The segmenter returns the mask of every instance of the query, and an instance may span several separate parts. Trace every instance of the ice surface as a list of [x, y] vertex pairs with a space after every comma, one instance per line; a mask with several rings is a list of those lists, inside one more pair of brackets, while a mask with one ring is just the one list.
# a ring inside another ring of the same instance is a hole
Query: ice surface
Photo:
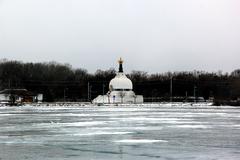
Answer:
[[58, 106], [54, 105], [50, 106], [40, 106], [0, 107], [0, 159], [7, 160], [19, 159], [50, 160], [57, 160], [61, 159], [68, 160], [123, 160], [146, 160], [164, 159], [162, 160], [176, 159], [185, 160], [189, 159], [202, 160], [208, 159], [225, 160], [236, 160], [240, 159], [240, 107], [194, 105], [182, 104], [149, 104], [147, 105], [130, 105], [108, 106], [95, 106], [91, 105], [79, 106]]
[[202, 125], [174, 125], [170, 127], [177, 128], [203, 128], [201, 129], [212, 128], [210, 126]]
[[164, 142], [168, 142], [164, 140], [157, 140], [143, 139], [123, 139], [125, 140], [114, 141], [117, 143], [131, 143], [129, 144], [134, 143], [136, 144], [137, 143], [151, 143]]
[[129, 134], [133, 132], [107, 132], [101, 131], [99, 132], [86, 133], [84, 134], [85, 133], [75, 134], [71, 134], [69, 135], [78, 136], [88, 136], [103, 135], [120, 135]]

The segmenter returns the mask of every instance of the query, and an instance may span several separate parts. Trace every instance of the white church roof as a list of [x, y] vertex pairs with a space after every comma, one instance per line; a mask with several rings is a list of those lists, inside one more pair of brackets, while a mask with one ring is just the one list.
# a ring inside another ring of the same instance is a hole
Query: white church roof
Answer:
[[116, 74], [118, 75], [114, 76], [116, 77], [112, 79], [109, 84], [109, 88], [113, 90], [120, 89], [127, 90], [131, 90], [133, 89], [133, 85], [131, 80], [127, 78], [125, 74], [121, 72], [119, 73]]

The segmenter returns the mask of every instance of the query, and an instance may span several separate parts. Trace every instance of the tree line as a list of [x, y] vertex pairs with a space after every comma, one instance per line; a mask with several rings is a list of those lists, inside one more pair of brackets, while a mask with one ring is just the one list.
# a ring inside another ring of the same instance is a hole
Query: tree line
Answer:
[[[23, 89], [23, 88], [35, 93], [42, 93], [44, 97], [44, 101], [49, 102], [60, 101], [64, 100], [71, 101], [90, 101], [98, 95], [108, 92], [108, 87], [109, 81], [116, 75], [116, 70], [112, 68], [105, 70], [98, 70], [94, 73], [88, 73], [87, 69], [77, 68], [73, 68], [68, 64], [63, 64], [55, 62], [37, 63], [24, 63], [20, 61], [10, 61], [4, 59], [0, 61], [0, 89]], [[167, 101], [171, 97], [180, 97], [193, 96], [204, 97], [204, 99], [208, 99], [212, 97], [221, 100], [237, 100], [240, 96], [240, 69], [237, 69], [230, 73], [214, 72], [197, 71], [185, 72], [172, 72], [149, 74], [143, 71], [133, 71], [126, 75], [132, 80], [135, 93], [145, 96], [145, 101], [157, 100], [158, 101]]]

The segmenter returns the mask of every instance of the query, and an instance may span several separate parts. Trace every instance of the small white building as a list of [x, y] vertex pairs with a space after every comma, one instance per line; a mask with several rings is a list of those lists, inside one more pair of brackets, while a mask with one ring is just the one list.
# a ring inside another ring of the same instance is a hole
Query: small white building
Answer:
[[134, 91], [133, 90], [133, 86], [132, 81], [128, 78], [126, 76], [123, 71], [123, 60], [120, 58], [119, 62], [118, 60], [119, 66], [119, 70], [115, 77], [110, 81], [109, 86], [109, 90], [106, 95], [100, 95], [96, 97], [93, 101], [93, 103], [101, 104], [104, 103], [143, 103], [143, 96], [141, 95], [135, 95]]

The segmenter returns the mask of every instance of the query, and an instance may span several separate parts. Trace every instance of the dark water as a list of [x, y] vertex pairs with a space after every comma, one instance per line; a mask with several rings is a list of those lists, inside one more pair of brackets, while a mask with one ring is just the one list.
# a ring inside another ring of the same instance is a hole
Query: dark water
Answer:
[[49, 107], [45, 106], [39, 107], [26, 106], [20, 107], [0, 107], [0, 160], [18, 160], [23, 159], [46, 160], [57, 160], [61, 159], [72, 160], [116, 160], [120, 159], [135, 160], [157, 159], [170, 160], [176, 159], [185, 160], [203, 160], [207, 159], [214, 160], [236, 160], [240, 159], [240, 108], [228, 107], [216, 107], [200, 106], [196, 107], [186, 106], [169, 106], [147, 105], [145, 106], [115, 106], [111, 107], [107, 106], [83, 106]]

